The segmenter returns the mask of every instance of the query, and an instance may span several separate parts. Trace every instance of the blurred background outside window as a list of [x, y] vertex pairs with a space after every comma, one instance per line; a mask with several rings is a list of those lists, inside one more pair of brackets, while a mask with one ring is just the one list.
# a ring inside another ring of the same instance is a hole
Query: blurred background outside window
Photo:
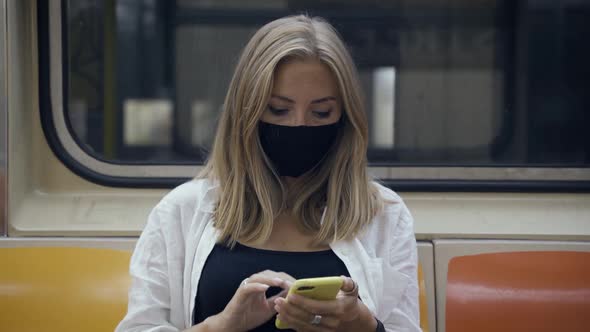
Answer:
[[590, 164], [590, 60], [590, 2], [581, 0], [543, 1], [473, 0], [395, 0], [385, 1], [341, 0], [272, 1], [258, 0], [70, 0], [66, 2], [67, 32], [64, 47], [66, 84], [67, 116], [79, 144], [89, 153], [100, 159], [119, 163], [134, 162], [166, 164], [204, 162], [210, 147], [226, 91], [241, 50], [255, 31], [269, 21], [290, 14], [304, 13], [323, 16], [337, 28], [350, 50], [360, 73], [370, 126], [369, 161], [375, 165], [455, 166], [534, 166], [585, 167]]

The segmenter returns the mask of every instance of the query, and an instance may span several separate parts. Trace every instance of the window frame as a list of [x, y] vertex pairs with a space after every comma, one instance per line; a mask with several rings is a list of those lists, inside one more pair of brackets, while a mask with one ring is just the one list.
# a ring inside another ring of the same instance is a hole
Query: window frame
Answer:
[[[192, 178], [202, 169], [202, 165], [185, 163], [165, 164], [134, 162], [121, 163], [105, 160], [92, 155], [84, 149], [74, 134], [66, 115], [67, 81], [67, 57], [63, 57], [63, 52], [68, 49], [66, 43], [67, 27], [65, 0], [48, 2], [39, 0], [38, 5], [39, 89], [42, 127], [46, 138], [53, 152], [72, 172], [92, 182], [106, 186], [150, 188], [171, 188]], [[484, 167], [476, 166], [450, 166], [376, 165], [370, 163], [369, 173], [386, 185], [401, 191], [488, 191], [503, 192], [540, 191], [563, 192], [590, 192], [590, 167], [505, 167], [501, 165]], [[186, 20], [183, 15], [178, 20]]]

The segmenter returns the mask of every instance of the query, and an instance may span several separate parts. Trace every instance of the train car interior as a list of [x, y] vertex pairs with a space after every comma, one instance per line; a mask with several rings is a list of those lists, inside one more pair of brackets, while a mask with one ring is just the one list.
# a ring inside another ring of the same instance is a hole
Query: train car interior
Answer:
[[431, 332], [492, 331], [590, 331], [590, 0], [489, 0], [381, 0], [246, 0], [0, 0], [0, 331], [112, 331], [126, 313], [129, 259], [153, 206], [173, 188], [193, 178], [202, 168], [213, 140], [213, 131], [240, 51], [255, 30], [275, 18], [303, 12], [324, 17], [334, 25], [349, 48], [360, 75], [369, 123], [369, 171], [376, 180], [400, 194], [412, 213], [418, 249], [421, 329]]

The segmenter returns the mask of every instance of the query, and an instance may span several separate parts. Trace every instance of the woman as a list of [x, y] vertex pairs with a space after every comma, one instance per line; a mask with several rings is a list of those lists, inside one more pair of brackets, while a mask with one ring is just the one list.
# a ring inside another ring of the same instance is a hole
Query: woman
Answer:
[[[133, 280], [130, 292], [128, 312], [116, 331], [273, 331], [275, 315], [296, 331], [418, 331], [418, 290], [416, 276], [417, 259], [412, 217], [400, 198], [390, 190], [370, 181], [366, 171], [367, 125], [354, 65], [342, 42], [333, 28], [322, 19], [296, 16], [276, 20], [262, 27], [253, 37], [243, 51], [228, 91], [211, 155], [203, 173], [196, 179], [173, 190], [153, 210], [135, 249], [130, 268]], [[344, 281], [341, 291], [334, 301], [317, 301], [301, 297], [283, 298], [294, 279], [341, 275]]]

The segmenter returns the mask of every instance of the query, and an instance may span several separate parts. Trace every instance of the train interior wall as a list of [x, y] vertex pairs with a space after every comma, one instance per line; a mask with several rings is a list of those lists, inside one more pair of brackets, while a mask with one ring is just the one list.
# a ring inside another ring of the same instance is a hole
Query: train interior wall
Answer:
[[[126, 189], [100, 186], [75, 175], [57, 159], [47, 144], [40, 124], [38, 104], [38, 73], [35, 1], [7, 1], [8, 13], [6, 25], [8, 30], [6, 59], [8, 102], [8, 146], [7, 217], [3, 224], [8, 230], [6, 236], [0, 238], [0, 247], [29, 246], [53, 246], [98, 247], [132, 250], [150, 210], [167, 191], [159, 189]], [[505, 193], [401, 192], [414, 216], [420, 261], [424, 271], [427, 289], [428, 317], [431, 331], [445, 332], [445, 299], [448, 267], [451, 258], [485, 253], [521, 251], [567, 251], [590, 252], [590, 195], [585, 193]]]

